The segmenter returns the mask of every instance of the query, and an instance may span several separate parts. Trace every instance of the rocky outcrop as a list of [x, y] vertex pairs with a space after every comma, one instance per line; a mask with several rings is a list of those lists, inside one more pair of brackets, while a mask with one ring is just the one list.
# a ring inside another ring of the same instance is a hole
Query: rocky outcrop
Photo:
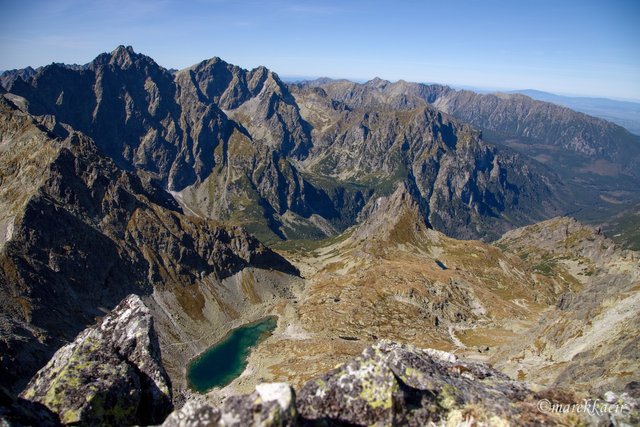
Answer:
[[149, 310], [137, 295], [131, 295], [123, 301], [98, 324], [85, 330], [71, 343], [58, 350], [48, 364], [32, 378], [20, 397], [43, 405], [58, 414], [63, 424], [108, 425], [154, 424], [161, 422], [172, 409], [170, 380], [161, 364], [158, 341]]
[[226, 399], [219, 409], [203, 402], [192, 401], [188, 402], [179, 410], [171, 414], [163, 423], [161, 427], [242, 427], [246, 426], [263, 427], [278, 427], [293, 426], [298, 424], [298, 416], [296, 406], [295, 393], [289, 385], [284, 383], [265, 383], [257, 385], [254, 393], [240, 396], [232, 396]]
[[292, 392], [286, 384], [260, 384], [251, 395], [229, 397], [218, 409], [203, 401], [192, 401], [168, 417], [163, 427], [192, 426], [357, 426], [374, 425], [378, 426], [473, 425], [528, 425], [555, 424], [561, 419], [555, 415], [538, 411], [535, 404], [537, 396], [523, 383], [514, 381], [487, 365], [462, 361], [452, 354], [432, 349], [420, 349], [413, 346], [384, 340], [364, 350], [360, 356], [304, 385], [294, 400]]
[[431, 350], [421, 350], [410, 346], [384, 341], [365, 350], [361, 356], [315, 380], [310, 381], [301, 389], [297, 401], [301, 416], [307, 419], [359, 425], [424, 425], [430, 422], [450, 421], [456, 419], [464, 421], [472, 407], [477, 417], [484, 417], [482, 421], [495, 423], [522, 415], [524, 407], [517, 407], [531, 394], [524, 384], [512, 381], [504, 375], [484, 365], [459, 361], [452, 354]]

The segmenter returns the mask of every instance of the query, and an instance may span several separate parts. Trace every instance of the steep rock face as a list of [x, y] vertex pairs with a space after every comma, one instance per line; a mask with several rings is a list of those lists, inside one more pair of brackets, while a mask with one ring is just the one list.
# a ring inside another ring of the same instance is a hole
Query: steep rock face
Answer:
[[[0, 189], [4, 241], [0, 255], [0, 315], [2, 331], [2, 353], [0, 366], [3, 383], [15, 389], [49, 359], [54, 350], [70, 340], [104, 310], [113, 307], [129, 293], [149, 295], [157, 289], [202, 300], [201, 290], [219, 286], [221, 280], [233, 276], [248, 267], [266, 268], [296, 274], [295, 268], [242, 229], [183, 215], [177, 203], [150, 178], [122, 171], [110, 160], [104, 157], [88, 137], [72, 131], [64, 141], [59, 139], [3, 97], [0, 101], [0, 131], [3, 180]], [[173, 310], [192, 312], [190, 298], [183, 298]]]
[[275, 74], [264, 67], [248, 70], [227, 63], [217, 58], [213, 58], [176, 73], [176, 82], [180, 90], [180, 103], [184, 106], [192, 105], [198, 101], [218, 106], [249, 131], [253, 141], [265, 143], [274, 148], [283, 156], [304, 157], [311, 144], [309, 130], [299, 115], [298, 108], [286, 85]]
[[160, 360], [160, 349], [149, 310], [137, 295], [131, 295], [124, 300], [98, 324], [85, 330], [71, 343], [58, 350], [50, 361], [31, 380], [20, 397], [43, 404], [58, 415], [64, 424], [110, 424], [115, 425], [152, 424], [161, 422], [171, 410], [171, 386]]
[[[71, 69], [58, 64], [53, 64], [42, 68], [26, 82], [17, 79], [11, 87], [11, 92], [27, 99], [29, 112], [35, 115], [52, 114], [61, 122], [69, 125], [93, 138], [101, 149], [123, 166], [129, 167], [134, 166], [156, 174], [168, 182], [173, 178], [180, 184], [175, 175], [189, 182], [202, 177], [197, 175], [198, 170], [205, 176], [211, 169], [211, 159], [200, 156], [202, 148], [193, 141], [199, 141], [200, 131], [205, 130], [220, 138], [226, 133], [224, 120], [216, 116], [215, 112], [205, 115], [199, 129], [195, 131], [183, 125], [174, 97], [176, 89], [171, 75], [150, 58], [136, 53], [129, 47], [120, 46], [110, 54], [102, 54], [82, 69]], [[208, 137], [203, 143], [212, 143]]]
[[[343, 98], [334, 99], [321, 88], [317, 90], [304, 86], [294, 91], [304, 118], [314, 126], [314, 147], [304, 165], [305, 170], [310, 176], [329, 177], [338, 182], [348, 182], [374, 189], [381, 195], [389, 194], [398, 182], [408, 179], [412, 180], [425, 207], [426, 218], [436, 229], [458, 238], [497, 237], [515, 224], [526, 224], [561, 211], [563, 204], [560, 200], [563, 189], [556, 176], [537, 165], [529, 165], [523, 158], [508, 150], [500, 150], [484, 142], [478, 132], [425, 105], [414, 109], [396, 110], [388, 105], [378, 110], [381, 100], [372, 101], [374, 106], [357, 102], [345, 107]], [[362, 89], [366, 95], [373, 89]]]
[[440, 109], [468, 123], [506, 135], [528, 138], [542, 143], [560, 147], [593, 158], [623, 161], [631, 153], [638, 155], [640, 151], [640, 138], [631, 134], [621, 127], [610, 122], [583, 114], [554, 104], [534, 100], [525, 95], [515, 94], [493, 94], [483, 95], [468, 91], [454, 91], [450, 90], [437, 97], [434, 104]]
[[[306, 93], [305, 98], [311, 98], [307, 93], [324, 94], [341, 109], [373, 111], [410, 111], [430, 105], [461, 121], [472, 125], [483, 132], [483, 139], [499, 146], [503, 155], [505, 146], [522, 155], [533, 174], [545, 176], [539, 169], [540, 163], [559, 175], [567, 189], [561, 197], [573, 204], [572, 214], [587, 222], [602, 222], [626, 207], [638, 202], [640, 195], [637, 190], [640, 177], [640, 137], [631, 134], [620, 126], [549, 103], [537, 101], [522, 95], [498, 94], [478, 94], [468, 91], [458, 91], [442, 85], [429, 85], [400, 81], [393, 83], [378, 79], [362, 84], [345, 81], [319, 80], [294, 86], [294, 93]], [[319, 114], [318, 102], [314, 101], [313, 112], [325, 121], [331, 120], [324, 106]], [[505, 164], [505, 169], [512, 175], [512, 167], [521, 170], [518, 166]], [[514, 220], [519, 226], [528, 223]], [[538, 221], [546, 216], [538, 216]]]
[[526, 144], [543, 144], [560, 147], [588, 157], [624, 162], [640, 154], [640, 137], [631, 134], [623, 128], [612, 123], [547, 102], [537, 101], [522, 94], [480, 94], [465, 90], [455, 90], [446, 86], [405, 82], [401, 80], [394, 83], [376, 78], [363, 84], [346, 81], [312, 81], [302, 85], [322, 89], [331, 97], [352, 108], [361, 109], [373, 106], [377, 109], [399, 110], [409, 110], [430, 104], [464, 122], [485, 130], [496, 132], [507, 138], [523, 138], [520, 142]]
[[559, 213], [562, 208], [555, 178], [540, 168], [524, 164], [516, 155], [485, 145], [471, 128], [458, 124], [427, 106], [445, 91], [401, 82], [394, 84], [377, 79], [363, 86], [347, 82], [329, 83], [321, 88], [310, 85], [288, 87], [272, 72], [262, 67], [247, 71], [214, 57], [172, 75], [147, 57], [122, 46], [109, 54], [104, 54], [80, 69], [53, 64], [36, 71], [32, 77], [14, 79], [9, 87], [14, 96], [21, 96], [30, 112], [39, 116], [50, 115], [93, 138], [101, 149], [124, 167], [145, 170], [160, 178], [190, 210], [201, 216], [235, 222], [268, 239], [315, 238], [333, 235], [354, 224], [370, 197], [388, 194], [393, 187], [413, 173], [423, 198], [431, 207], [429, 220], [435, 228], [459, 237], [496, 237], [509, 228]]
[[[39, 69], [25, 80], [16, 77], [10, 86], [13, 95], [22, 98], [29, 112], [38, 116], [54, 115], [56, 120], [90, 136], [102, 150], [122, 167], [143, 170], [156, 176], [172, 191], [192, 186], [184, 197], [192, 209], [204, 217], [229, 220], [264, 233], [265, 227], [283, 239], [286, 233], [281, 216], [288, 212], [303, 220], [320, 211], [325, 216], [338, 216], [328, 196], [304, 180], [287, 158], [304, 158], [311, 144], [308, 127], [301, 119], [294, 101], [287, 88], [275, 74], [262, 67], [251, 71], [246, 71], [215, 58], [172, 75], [147, 56], [135, 53], [131, 47], [120, 46], [112, 52], [103, 54], [81, 69], [55, 64]], [[311, 230], [319, 228], [309, 222]], [[314, 236], [326, 234], [316, 231]]]
[[[179, 90], [178, 101], [186, 115], [196, 119], [209, 105], [219, 106], [235, 127], [228, 141], [214, 150], [216, 165], [207, 179], [188, 188], [179, 195], [192, 210], [203, 216], [234, 221], [267, 238], [320, 237], [331, 233], [333, 228], [327, 221], [339, 222], [339, 202], [333, 200], [327, 192], [313, 185], [301, 175], [293, 160], [305, 158], [311, 145], [309, 126], [302, 119], [294, 99], [276, 74], [262, 67], [247, 71], [215, 58], [176, 73], [175, 80]], [[322, 218], [318, 224], [317, 216]]]

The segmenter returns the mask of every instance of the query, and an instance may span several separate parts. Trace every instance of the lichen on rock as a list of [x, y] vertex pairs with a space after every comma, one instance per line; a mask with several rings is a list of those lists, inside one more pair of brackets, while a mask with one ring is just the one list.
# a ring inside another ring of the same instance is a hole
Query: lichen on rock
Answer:
[[59, 349], [49, 363], [33, 377], [20, 397], [42, 404], [58, 415], [64, 424], [99, 424], [122, 425], [159, 423], [172, 410], [170, 381], [160, 361], [160, 351], [150, 312], [137, 295], [131, 295], [126, 298], [98, 324], [85, 330], [71, 343]]
[[295, 402], [295, 393], [289, 385], [284, 383], [264, 383], [256, 386], [256, 391], [248, 395], [232, 396], [225, 400], [221, 408], [216, 408], [204, 402], [187, 402], [181, 409], [174, 412], [163, 422], [162, 427], [243, 427], [249, 426], [258, 427], [281, 427], [298, 425], [298, 417]]
[[308, 382], [299, 393], [297, 404], [302, 417], [320, 422], [354, 425], [424, 425], [430, 422], [446, 422], [450, 418], [457, 418], [469, 411], [496, 422], [501, 419], [506, 420], [518, 414], [519, 410], [517, 403], [524, 401], [530, 392], [523, 384], [512, 380], [486, 365], [459, 361], [454, 355], [434, 350], [424, 350], [408, 345], [384, 340], [364, 350], [362, 355], [339, 367], [319, 378]]

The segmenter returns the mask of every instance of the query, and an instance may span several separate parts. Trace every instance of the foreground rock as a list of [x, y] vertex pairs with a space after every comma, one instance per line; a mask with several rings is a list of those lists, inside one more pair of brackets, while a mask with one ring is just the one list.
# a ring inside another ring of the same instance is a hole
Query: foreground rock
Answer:
[[521, 382], [513, 381], [503, 374], [483, 364], [461, 362], [452, 354], [430, 349], [424, 350], [411, 346], [384, 340], [364, 350], [362, 355], [316, 379], [305, 383], [293, 404], [292, 399], [293, 393], [286, 384], [260, 384], [251, 395], [229, 397], [219, 410], [204, 402], [190, 402], [167, 418], [163, 427], [230, 426], [350, 426], [370, 425], [383, 426], [400, 425], [419, 426], [443, 423], [447, 425], [510, 425], [513, 421], [526, 425], [553, 423], [557, 420], [551, 415], [537, 411], [533, 398], [538, 397]]
[[537, 414], [528, 414], [529, 409], [525, 402], [532, 392], [522, 383], [510, 380], [507, 376], [483, 364], [460, 362], [453, 354], [429, 349], [425, 350], [384, 340], [364, 350], [362, 355], [319, 378], [309, 382], [301, 389], [297, 402], [301, 416], [309, 420], [351, 425], [425, 425], [431, 422], [462, 422], [468, 419], [498, 425], [516, 417], [520, 418]]
[[98, 324], [85, 330], [71, 343], [59, 349], [49, 363], [33, 377], [20, 397], [43, 405], [58, 414], [63, 424], [106, 425], [156, 424], [161, 422], [172, 409], [170, 382], [160, 361], [160, 352], [150, 312], [137, 295], [131, 295], [124, 300]]
[[59, 418], [44, 405], [16, 397], [9, 392], [6, 388], [0, 386], [0, 426], [39, 426], [41, 427], [60, 426]]
[[297, 414], [294, 391], [288, 384], [282, 383], [258, 384], [254, 393], [247, 395], [229, 397], [219, 409], [202, 402], [188, 402], [184, 407], [170, 415], [163, 423], [162, 427], [195, 427], [200, 426], [219, 427], [235, 427], [248, 426], [275, 427], [297, 425]]

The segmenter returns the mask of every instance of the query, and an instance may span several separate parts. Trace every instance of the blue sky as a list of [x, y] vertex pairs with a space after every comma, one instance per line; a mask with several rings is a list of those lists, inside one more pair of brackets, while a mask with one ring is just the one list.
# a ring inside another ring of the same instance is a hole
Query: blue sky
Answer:
[[148, 55], [167, 68], [183, 68], [215, 55], [246, 68], [265, 65], [283, 76], [326, 76], [366, 80], [377, 76], [391, 80], [400, 79], [494, 88], [532, 88], [566, 94], [593, 95], [640, 100], [640, 1], [605, 0], [601, 1], [527, 0], [368, 1], [210, 0], [177, 1], [171, 0], [3, 0], [0, 30], [0, 70], [43, 65], [53, 62], [86, 63], [102, 52], [113, 50], [118, 44], [132, 45], [135, 50]]

